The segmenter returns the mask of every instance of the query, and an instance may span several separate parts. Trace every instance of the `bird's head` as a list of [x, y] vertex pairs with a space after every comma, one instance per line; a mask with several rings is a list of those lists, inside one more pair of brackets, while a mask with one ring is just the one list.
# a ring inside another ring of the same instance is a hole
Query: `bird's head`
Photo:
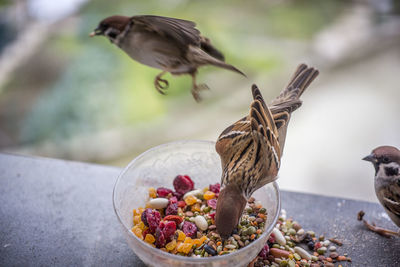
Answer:
[[375, 169], [377, 175], [380, 171], [384, 172], [382, 176], [396, 176], [400, 175], [400, 150], [392, 146], [381, 146], [374, 149], [371, 154], [363, 158], [363, 160], [370, 161], [373, 165]]
[[118, 35], [124, 31], [125, 27], [129, 24], [130, 20], [130, 18], [125, 16], [114, 15], [106, 18], [101, 21], [97, 27], [93, 32], [91, 32], [89, 36], [91, 37], [99, 35], [103, 35], [105, 36], [112, 42], [116, 39]]
[[239, 221], [247, 202], [245, 198], [237, 185], [231, 184], [224, 187], [219, 194], [216, 211], [215, 222], [217, 230], [223, 239], [231, 235], [236, 226], [238, 225]]

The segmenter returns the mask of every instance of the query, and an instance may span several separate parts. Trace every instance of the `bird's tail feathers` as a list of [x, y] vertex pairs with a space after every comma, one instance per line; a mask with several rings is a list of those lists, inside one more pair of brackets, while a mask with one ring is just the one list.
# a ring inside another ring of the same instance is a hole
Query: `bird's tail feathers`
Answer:
[[199, 65], [206, 65], [208, 64], [226, 69], [236, 72], [246, 77], [247, 77], [244, 73], [232, 65], [226, 63], [208, 54], [200, 48], [192, 46], [189, 46], [189, 49], [188, 58]]
[[318, 76], [319, 72], [316, 68], [309, 67], [305, 64], [300, 64], [297, 68], [286, 88], [281, 92], [279, 96], [272, 101], [271, 105], [277, 105], [281, 103], [287, 102], [289, 101], [298, 100], [306, 89], [317, 76]]

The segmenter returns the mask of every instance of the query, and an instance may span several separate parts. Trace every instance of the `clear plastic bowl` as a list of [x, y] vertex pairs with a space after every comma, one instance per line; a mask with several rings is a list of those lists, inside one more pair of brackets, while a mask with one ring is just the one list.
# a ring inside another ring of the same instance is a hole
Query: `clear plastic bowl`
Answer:
[[148, 195], [148, 187], [164, 187], [173, 188], [172, 183], [177, 174], [188, 174], [193, 180], [196, 188], [202, 188], [220, 181], [221, 171], [220, 159], [215, 150], [215, 143], [207, 141], [177, 141], [155, 147], [138, 156], [122, 171], [115, 184], [113, 194], [114, 210], [121, 224], [128, 243], [137, 256], [148, 266], [244, 266], [254, 259], [266, 242], [277, 220], [280, 210], [280, 199], [278, 186], [275, 182], [264, 186], [254, 193], [254, 197], [267, 209], [268, 215], [264, 233], [258, 239], [247, 246], [232, 253], [220, 256], [200, 258], [179, 256], [167, 253], [152, 247], [136, 237], [131, 231], [133, 224], [133, 216], [132, 209], [145, 206]]

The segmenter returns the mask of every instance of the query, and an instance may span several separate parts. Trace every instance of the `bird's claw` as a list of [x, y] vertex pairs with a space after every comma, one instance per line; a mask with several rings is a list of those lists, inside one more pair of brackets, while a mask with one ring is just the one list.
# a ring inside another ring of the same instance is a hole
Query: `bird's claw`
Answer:
[[199, 92], [201, 91], [208, 90], [209, 90], [209, 87], [205, 84], [201, 84], [197, 85], [194, 85], [192, 89], [192, 94], [196, 102], [199, 102], [203, 99], [200, 96]]
[[167, 80], [163, 79], [159, 78], [161, 77], [156, 77], [155, 82], [154, 82], [156, 90], [161, 94], [165, 95], [165, 92], [162, 90], [166, 90], [169, 86], [169, 82]]
[[370, 230], [383, 236], [389, 238], [393, 236], [400, 236], [400, 229], [399, 232], [396, 232], [379, 227], [378, 228], [374, 222], [370, 223], [369, 223], [364, 219], [363, 218], [365, 214], [365, 212], [364, 211], [360, 211], [357, 216], [357, 218], [358, 220], [363, 222], [366, 227]]

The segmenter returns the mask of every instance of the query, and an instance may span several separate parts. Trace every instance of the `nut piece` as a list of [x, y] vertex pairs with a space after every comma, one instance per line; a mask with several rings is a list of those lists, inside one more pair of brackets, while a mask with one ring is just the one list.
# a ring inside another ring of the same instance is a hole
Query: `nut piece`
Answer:
[[208, 226], [208, 224], [206, 220], [203, 216], [199, 215], [195, 217], [194, 221], [196, 225], [199, 229], [203, 231], [207, 230]]
[[160, 209], [164, 208], [168, 206], [169, 200], [165, 198], [155, 198], [153, 199], [152, 199], [148, 202], [148, 206], [153, 209]]

